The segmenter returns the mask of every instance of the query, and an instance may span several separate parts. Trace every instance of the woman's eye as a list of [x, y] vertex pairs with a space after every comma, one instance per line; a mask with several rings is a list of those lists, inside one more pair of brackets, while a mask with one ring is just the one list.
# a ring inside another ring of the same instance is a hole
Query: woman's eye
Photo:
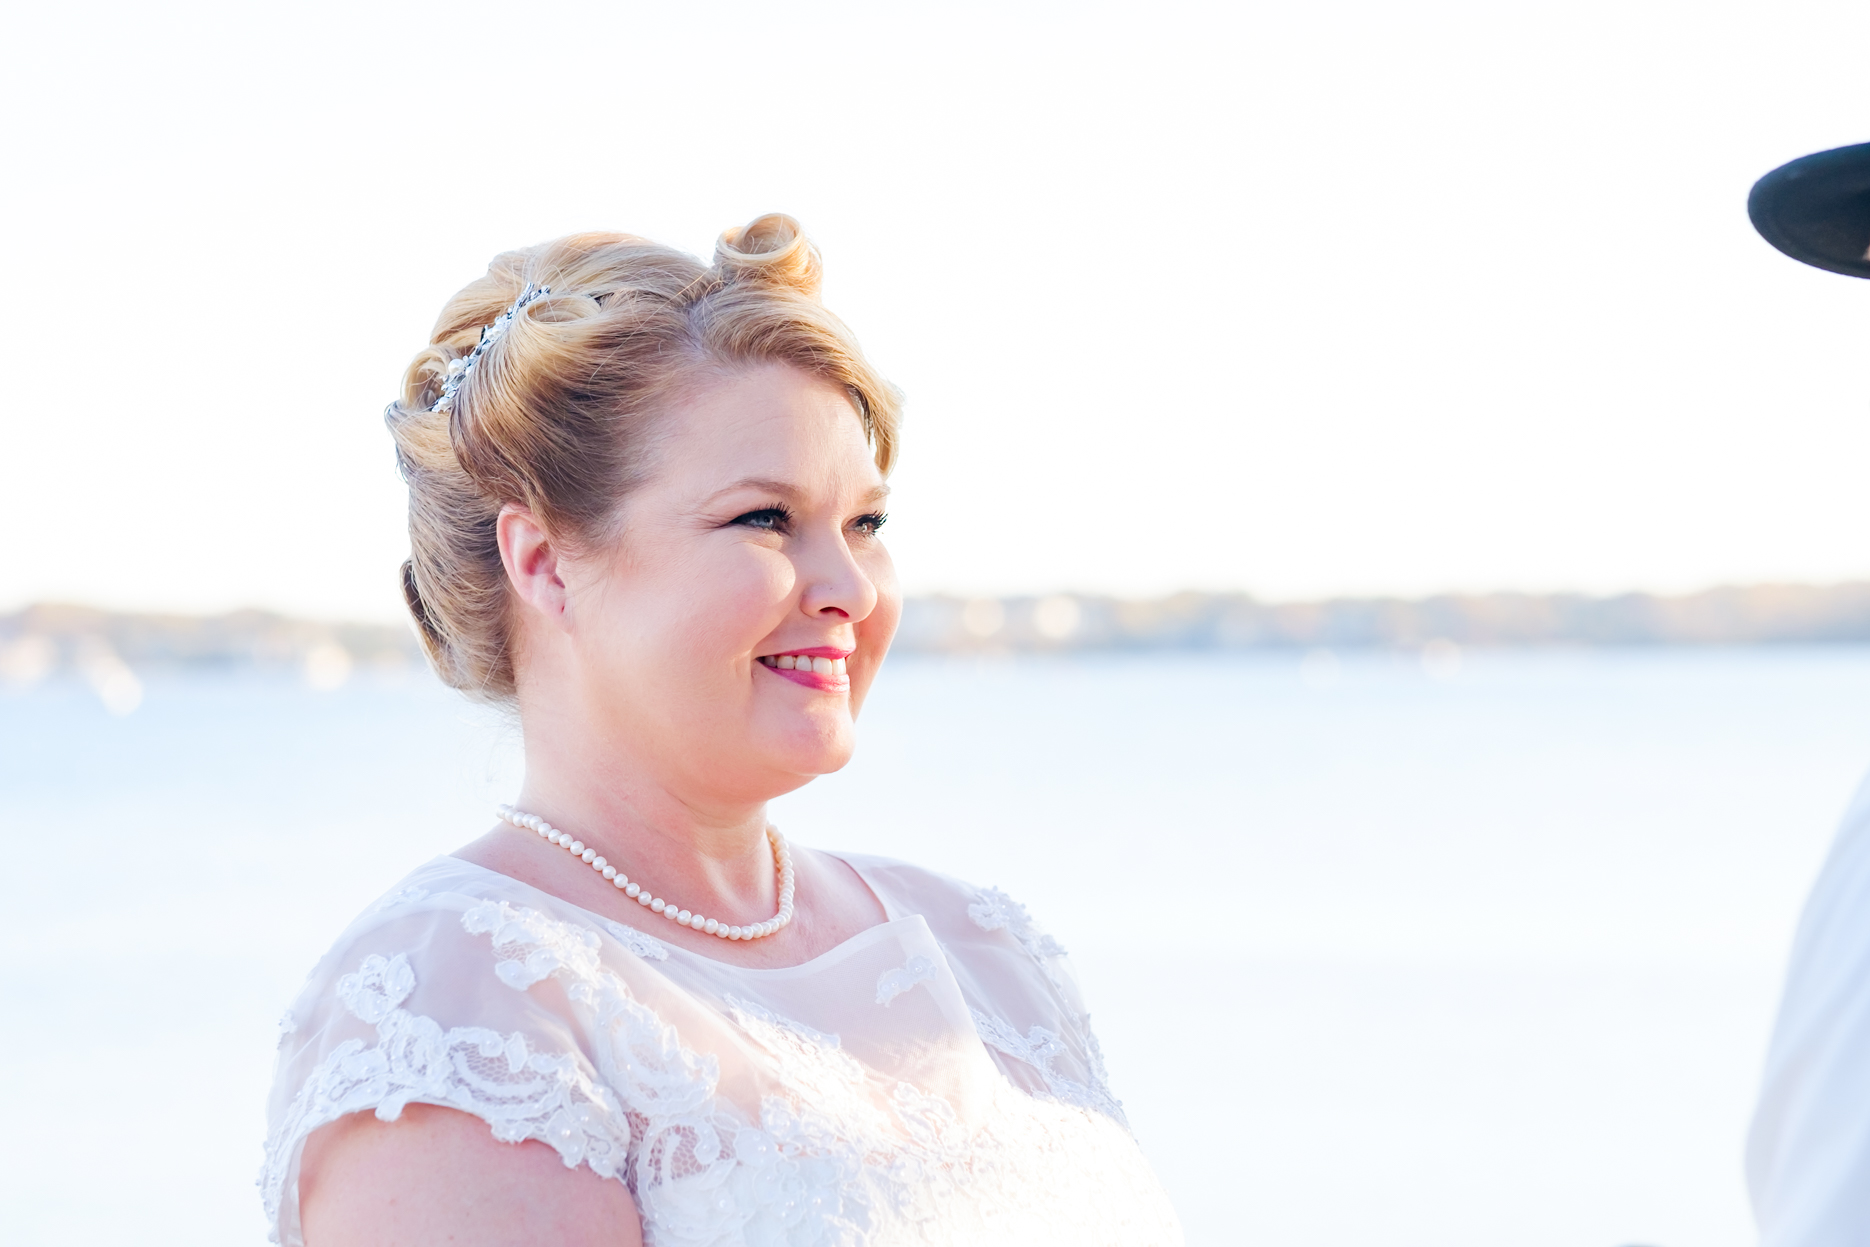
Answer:
[[888, 520], [888, 515], [884, 513], [875, 513], [859, 517], [853, 522], [853, 526], [867, 535], [875, 536]]
[[732, 524], [758, 529], [774, 531], [783, 531], [789, 524], [791, 517], [787, 510], [778, 506], [749, 512], [735, 518]]

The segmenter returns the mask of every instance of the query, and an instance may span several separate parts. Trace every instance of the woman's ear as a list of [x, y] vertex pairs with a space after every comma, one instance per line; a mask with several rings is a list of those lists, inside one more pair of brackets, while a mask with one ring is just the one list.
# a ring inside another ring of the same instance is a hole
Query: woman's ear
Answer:
[[562, 624], [567, 604], [567, 590], [559, 567], [560, 553], [543, 527], [527, 507], [509, 503], [502, 507], [496, 522], [497, 542], [506, 574], [518, 597], [544, 619], [555, 625]]

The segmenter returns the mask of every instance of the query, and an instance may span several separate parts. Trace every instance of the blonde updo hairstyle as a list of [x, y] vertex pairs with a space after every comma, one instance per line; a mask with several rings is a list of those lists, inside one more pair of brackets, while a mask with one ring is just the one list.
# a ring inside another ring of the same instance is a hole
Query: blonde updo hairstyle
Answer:
[[[385, 416], [409, 492], [410, 557], [401, 567], [403, 593], [428, 655], [444, 682], [483, 699], [506, 702], [515, 692], [508, 586], [496, 540], [496, 517], [507, 502], [526, 506], [556, 540], [576, 549], [614, 538], [619, 503], [649, 470], [659, 413], [697, 385], [750, 366], [784, 363], [846, 390], [864, 424], [879, 470], [889, 472], [897, 450], [901, 395], [869, 365], [848, 329], [820, 304], [821, 257], [793, 218], [775, 213], [721, 235], [711, 267], [672, 249], [624, 234], [586, 233], [497, 256], [486, 274], [451, 298]], [[531, 284], [551, 291], [526, 305], [465, 376], [447, 412], [435, 410], [450, 363], [472, 353], [484, 328], [501, 316]]]

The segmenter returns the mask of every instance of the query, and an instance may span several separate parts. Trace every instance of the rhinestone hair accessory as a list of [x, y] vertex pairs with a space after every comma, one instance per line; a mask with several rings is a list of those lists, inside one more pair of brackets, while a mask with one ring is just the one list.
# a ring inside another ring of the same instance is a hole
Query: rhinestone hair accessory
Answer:
[[518, 299], [490, 324], [482, 329], [478, 343], [470, 353], [449, 363], [443, 382], [441, 395], [436, 402], [434, 410], [443, 413], [452, 413], [456, 393], [468, 375], [475, 367], [486, 350], [503, 337], [517, 314], [531, 303], [551, 293], [551, 287], [528, 285]]

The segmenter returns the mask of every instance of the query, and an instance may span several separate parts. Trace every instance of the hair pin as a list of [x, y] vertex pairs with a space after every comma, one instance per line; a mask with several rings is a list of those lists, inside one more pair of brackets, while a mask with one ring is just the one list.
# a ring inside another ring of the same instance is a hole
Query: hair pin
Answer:
[[528, 305], [551, 293], [550, 286], [535, 286], [529, 283], [520, 296], [497, 318], [481, 330], [479, 341], [470, 353], [449, 363], [444, 377], [441, 394], [435, 404], [434, 411], [452, 414], [456, 393], [468, 375], [476, 366], [484, 352], [504, 336], [517, 314]]

